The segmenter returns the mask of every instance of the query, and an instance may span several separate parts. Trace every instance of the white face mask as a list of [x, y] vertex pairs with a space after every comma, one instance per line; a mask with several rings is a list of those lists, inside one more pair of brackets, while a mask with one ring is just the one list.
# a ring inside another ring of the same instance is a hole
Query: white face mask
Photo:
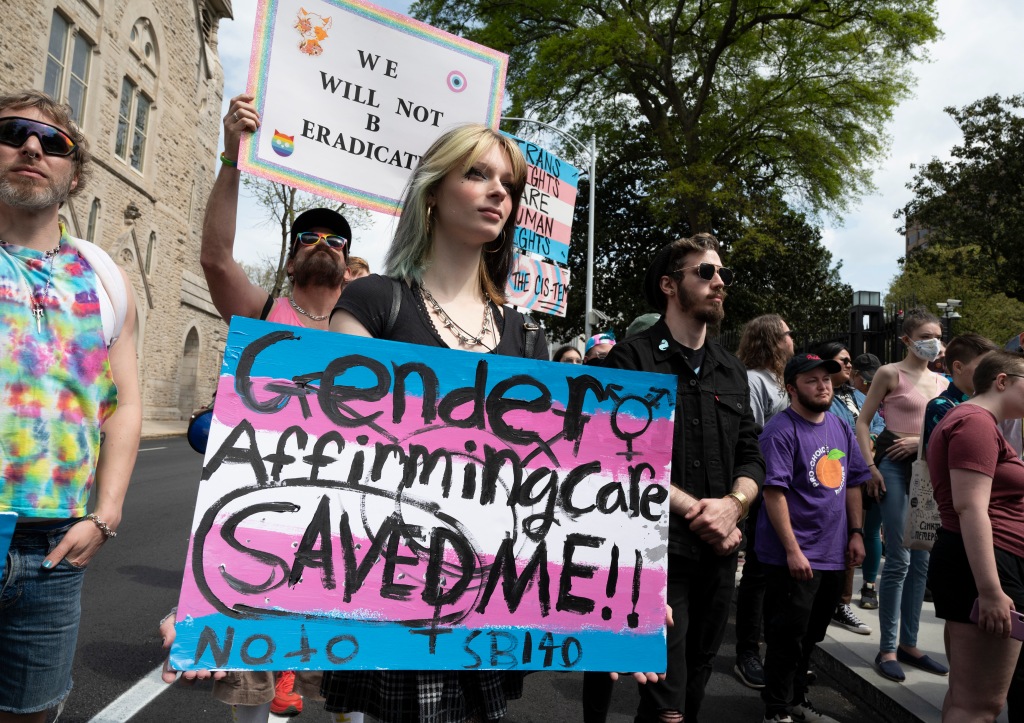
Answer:
[[917, 357], [928, 362], [933, 362], [938, 358], [941, 352], [941, 343], [939, 339], [935, 338], [912, 341], [909, 348]]

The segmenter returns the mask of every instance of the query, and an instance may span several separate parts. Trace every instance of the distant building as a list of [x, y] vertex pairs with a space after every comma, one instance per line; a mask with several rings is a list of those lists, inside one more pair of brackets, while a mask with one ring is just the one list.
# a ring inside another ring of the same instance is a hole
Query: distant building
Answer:
[[905, 233], [905, 257], [909, 258], [912, 253], [920, 249], [928, 248], [928, 240], [929, 230], [918, 225], [916, 223], [908, 222]]
[[109, 252], [126, 271], [135, 290], [139, 323], [138, 349], [145, 418], [182, 419], [212, 398], [227, 330], [213, 306], [198, 261], [203, 210], [215, 177], [224, 75], [216, 49], [219, 20], [232, 17], [231, 0], [20, 0], [7, 4], [0, 30], [0, 56], [4, 60], [0, 88], [4, 92], [27, 87], [40, 89], [71, 105], [87, 136], [94, 156], [93, 175], [86, 188], [62, 209], [62, 217], [73, 235], [93, 241]]

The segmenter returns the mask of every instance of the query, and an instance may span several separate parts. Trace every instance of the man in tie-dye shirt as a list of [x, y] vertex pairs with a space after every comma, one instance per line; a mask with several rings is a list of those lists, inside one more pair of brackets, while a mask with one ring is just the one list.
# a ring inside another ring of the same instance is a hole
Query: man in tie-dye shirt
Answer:
[[81, 587], [85, 568], [102, 545], [116, 535], [140, 437], [141, 417], [134, 333], [135, 315], [128, 279], [119, 268], [129, 308], [119, 337], [108, 342], [101, 311], [101, 296], [111, 297], [82, 251], [87, 242], [71, 238], [57, 214], [70, 195], [82, 190], [89, 163], [86, 139], [70, 115], [71, 109], [36, 91], [0, 96], [0, 512], [17, 514], [17, 522], [0, 585], [0, 718], [44, 722], [49, 709], [61, 704], [71, 689], [71, 670], [78, 630]]

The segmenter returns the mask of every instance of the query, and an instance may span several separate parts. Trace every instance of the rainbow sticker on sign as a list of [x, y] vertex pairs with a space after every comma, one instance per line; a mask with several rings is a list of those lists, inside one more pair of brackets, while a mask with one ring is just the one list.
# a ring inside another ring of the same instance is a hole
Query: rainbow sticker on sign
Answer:
[[283, 157], [289, 157], [294, 151], [294, 135], [290, 136], [284, 134], [276, 129], [271, 142], [273, 150], [279, 155]]
[[459, 71], [453, 70], [447, 75], [447, 85], [450, 90], [457, 93], [464, 91], [467, 86], [467, 81], [465, 75]]

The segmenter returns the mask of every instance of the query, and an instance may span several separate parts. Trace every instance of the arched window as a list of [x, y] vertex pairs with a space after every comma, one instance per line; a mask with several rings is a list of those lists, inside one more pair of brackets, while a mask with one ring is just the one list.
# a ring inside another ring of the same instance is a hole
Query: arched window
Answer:
[[151, 130], [151, 116], [156, 103], [160, 56], [159, 46], [152, 24], [148, 18], [143, 17], [137, 19], [130, 30], [126, 73], [122, 79], [114, 153], [141, 174], [144, 169], [148, 141]]
[[156, 232], [152, 231], [149, 237], [146, 250], [144, 269], [148, 277], [151, 273], [154, 252], [156, 241]]
[[100, 201], [97, 197], [92, 203], [89, 216], [87, 228], [87, 240], [91, 242], [95, 243], [96, 239], [96, 231], [101, 205]]

